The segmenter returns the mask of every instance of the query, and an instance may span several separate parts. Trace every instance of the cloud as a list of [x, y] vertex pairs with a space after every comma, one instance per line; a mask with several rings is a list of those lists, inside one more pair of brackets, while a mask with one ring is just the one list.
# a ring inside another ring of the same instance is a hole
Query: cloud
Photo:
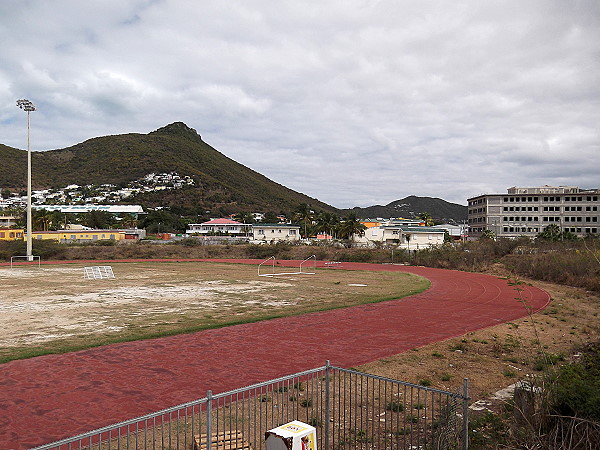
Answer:
[[464, 204], [469, 196], [503, 191], [513, 185], [565, 184], [599, 188], [600, 172], [597, 166], [600, 108], [600, 3], [593, 0], [413, 2], [349, 1], [268, 2], [263, 0], [200, 3], [189, 0], [80, 2], [72, 0], [50, 2], [9, 0], [0, 4], [0, 62], [0, 143], [23, 148], [22, 112], [13, 105], [16, 98], [29, 98], [40, 107], [32, 118], [33, 148], [40, 150], [65, 147], [98, 135], [150, 131], [180, 119], [199, 131], [203, 139], [226, 155], [284, 185], [339, 207], [381, 205], [408, 195], [429, 195]]

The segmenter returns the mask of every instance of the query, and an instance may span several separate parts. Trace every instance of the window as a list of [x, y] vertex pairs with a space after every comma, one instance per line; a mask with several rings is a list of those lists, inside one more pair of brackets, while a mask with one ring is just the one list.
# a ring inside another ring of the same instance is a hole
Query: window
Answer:
[[291, 235], [296, 235], [296, 230], [290, 230], [289, 233]]

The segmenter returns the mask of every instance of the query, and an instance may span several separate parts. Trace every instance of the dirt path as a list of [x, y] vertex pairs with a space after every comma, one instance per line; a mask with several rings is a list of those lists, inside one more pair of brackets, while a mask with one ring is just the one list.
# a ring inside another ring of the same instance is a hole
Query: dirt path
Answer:
[[[400, 300], [285, 318], [164, 338], [113, 345], [62, 355], [51, 355], [0, 365], [0, 448], [23, 449], [49, 442], [204, 396], [207, 390], [220, 392], [321, 365], [328, 359], [335, 365], [346, 367], [356, 366], [417, 347], [527, 315], [526, 305], [534, 311], [544, 308], [550, 299], [547, 292], [527, 285], [519, 297], [505, 280], [487, 275], [418, 267], [349, 263], [344, 263], [338, 270], [406, 271], [431, 279], [432, 285], [426, 292]], [[281, 261], [282, 265], [298, 266], [298, 262]], [[254, 259], [234, 262], [257, 263]]]

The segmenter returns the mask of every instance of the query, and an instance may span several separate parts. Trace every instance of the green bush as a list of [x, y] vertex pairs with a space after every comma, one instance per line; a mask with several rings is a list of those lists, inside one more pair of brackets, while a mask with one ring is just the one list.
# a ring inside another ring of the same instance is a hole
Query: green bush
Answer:
[[579, 361], [561, 368], [555, 381], [550, 388], [553, 395], [553, 408], [557, 414], [564, 416], [570, 416], [600, 421], [600, 341], [585, 347], [582, 351]]

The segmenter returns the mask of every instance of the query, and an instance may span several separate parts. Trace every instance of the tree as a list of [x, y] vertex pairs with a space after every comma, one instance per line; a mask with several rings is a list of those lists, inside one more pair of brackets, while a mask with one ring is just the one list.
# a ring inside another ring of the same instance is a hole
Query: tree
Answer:
[[266, 213], [265, 213], [261, 221], [263, 223], [275, 224], [279, 222], [279, 220], [277, 216], [272, 212], [268, 212]]
[[133, 214], [127, 214], [125, 215], [124, 215], [121, 221], [121, 225], [123, 228], [130, 229], [137, 228], [138, 222], [138, 221], [137, 217]]
[[33, 228], [42, 231], [48, 231], [50, 227], [52, 220], [52, 213], [44, 209], [40, 210], [33, 210], [32, 215]]
[[50, 229], [55, 231], [62, 229], [66, 229], [68, 221], [67, 214], [59, 211], [52, 211], [51, 216], [50, 225]]
[[298, 207], [294, 213], [293, 217], [293, 221], [304, 226], [304, 238], [308, 237], [308, 227], [312, 226], [314, 217], [314, 212], [307, 203], [301, 203]]
[[433, 218], [429, 212], [423, 212], [416, 217], [423, 221], [425, 226], [433, 226], [434, 224]]
[[542, 232], [538, 233], [537, 238], [552, 241], [557, 241], [565, 239], [572, 239], [577, 237], [569, 232], [561, 232], [560, 227], [556, 224], [551, 224], [545, 227], [544, 227]]
[[115, 220], [113, 215], [108, 212], [104, 211], [93, 210], [85, 214], [84, 225], [90, 228], [95, 229], [105, 229], [110, 227], [114, 224]]
[[148, 233], [167, 232], [176, 232], [179, 225], [178, 221], [179, 217], [164, 210], [156, 210], [148, 213], [145, 218], [141, 221], [140, 226], [145, 229]]
[[482, 233], [480, 239], [484, 239], [495, 240], [496, 236], [494, 232], [490, 229], [485, 229]]
[[254, 216], [252, 213], [246, 212], [240, 212], [234, 216], [235, 220], [244, 224], [251, 224], [255, 222]]
[[327, 212], [321, 212], [316, 218], [316, 231], [334, 236], [336, 230], [340, 223], [339, 217], [335, 214]]
[[356, 217], [355, 213], [351, 213], [350, 215], [340, 222], [338, 229], [338, 236], [343, 239], [351, 239], [355, 235], [362, 236], [365, 234], [364, 230], [366, 229], [365, 225], [361, 223], [359, 219]]

